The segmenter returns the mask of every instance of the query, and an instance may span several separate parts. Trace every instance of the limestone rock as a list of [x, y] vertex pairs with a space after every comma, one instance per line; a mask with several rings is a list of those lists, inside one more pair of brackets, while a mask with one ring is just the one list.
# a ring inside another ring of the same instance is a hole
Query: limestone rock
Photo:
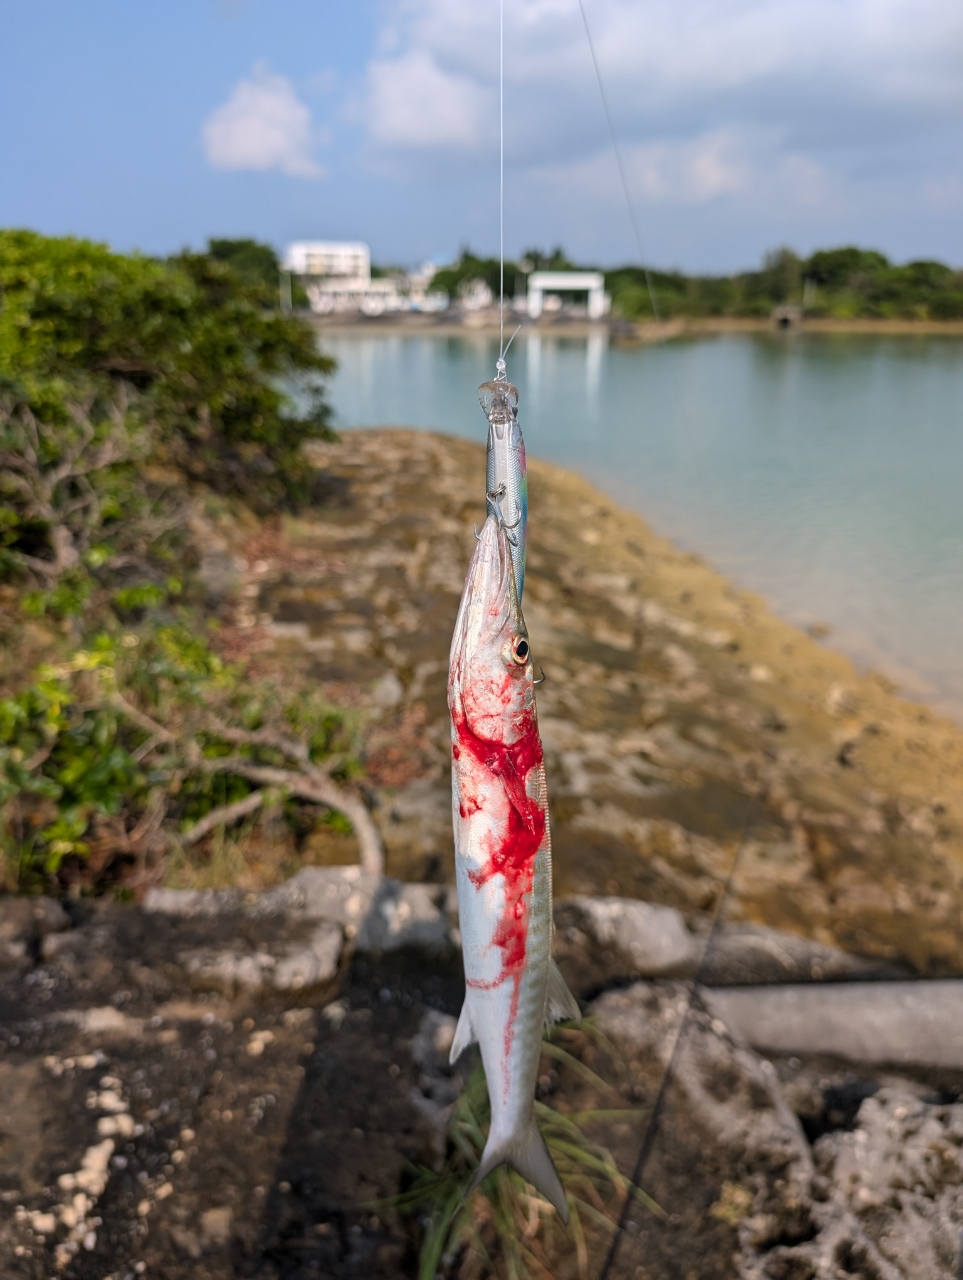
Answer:
[[813, 1147], [819, 1200], [814, 1206], [814, 1219], [820, 1229], [811, 1241], [779, 1247], [746, 1269], [747, 1278], [807, 1275], [815, 1280], [836, 1280], [843, 1262], [846, 1273], [877, 1277], [881, 1280], [953, 1280], [960, 1274], [963, 1219], [963, 1106], [925, 1102], [904, 1087], [884, 1087], [862, 1102], [853, 1129], [839, 1129], [821, 1136]]
[[703, 961], [701, 957], [707, 938], [707, 929], [698, 939], [700, 980], [708, 986], [727, 986], [770, 983], [775, 984], [867, 980], [908, 976], [906, 968], [895, 963], [854, 955], [797, 935], [751, 923], [736, 922], [724, 925], [717, 933]]
[[668, 976], [695, 977], [708, 986], [800, 983], [905, 977], [907, 971], [897, 964], [853, 955], [815, 941], [764, 926], [743, 922], [724, 924], [716, 932], [708, 949], [710, 917], [697, 918], [692, 932], [676, 909], [627, 898], [582, 896], [562, 899], [556, 904], [556, 956], [570, 984], [582, 993], [594, 993], [610, 985], [635, 979]]
[[359, 950], [379, 952], [390, 951], [409, 946], [446, 949], [452, 945], [451, 927], [446, 910], [448, 894], [444, 886], [417, 884], [403, 884], [395, 880], [383, 879], [358, 932], [357, 945]]
[[309, 919], [337, 921], [352, 937], [369, 911], [380, 882], [380, 878], [356, 865], [326, 867], [303, 867], [292, 879], [260, 896], [253, 910], [258, 915], [281, 914], [301, 915]]
[[284, 912], [309, 919], [337, 921], [360, 951], [392, 951], [406, 946], [447, 947], [451, 946], [451, 924], [448, 914], [448, 890], [444, 886], [404, 883], [367, 872], [355, 865], [335, 867], [305, 867], [283, 885], [262, 895], [252, 910], [257, 915]]
[[242, 900], [241, 890], [232, 888], [197, 890], [180, 890], [156, 887], [147, 890], [141, 908], [146, 912], [190, 918], [200, 916], [215, 916], [238, 908]]
[[[635, 1235], [630, 1230], [621, 1242], [618, 1275], [708, 1275], [706, 1259], [715, 1257], [713, 1274], [741, 1274], [730, 1263], [733, 1247], [740, 1247], [745, 1261], [767, 1251], [776, 1241], [807, 1239], [812, 1233], [812, 1157], [800, 1123], [783, 1101], [774, 1069], [742, 1043], [705, 1006], [698, 991], [688, 1012], [688, 985], [676, 982], [642, 983], [601, 996], [588, 1008], [598, 1030], [617, 1047], [631, 1075], [635, 1093], [651, 1106], [671, 1062], [671, 1075], [642, 1184], [644, 1190], [660, 1188], [668, 1220], [660, 1227], [649, 1219]], [[643, 1128], [623, 1157], [631, 1169], [641, 1145]]]
[[664, 976], [692, 971], [697, 961], [697, 944], [678, 911], [636, 900], [615, 897], [597, 898], [577, 896], [556, 903], [556, 957], [569, 983], [582, 993], [599, 989], [609, 983], [630, 978]]
[[182, 955], [181, 962], [197, 986], [218, 990], [230, 996], [240, 992], [255, 994], [271, 991], [287, 993], [309, 989], [330, 981], [336, 974], [343, 943], [342, 929], [334, 922], [320, 921], [304, 942], [289, 942], [279, 939], [276, 948], [242, 949], [240, 945], [226, 949], [198, 949]]

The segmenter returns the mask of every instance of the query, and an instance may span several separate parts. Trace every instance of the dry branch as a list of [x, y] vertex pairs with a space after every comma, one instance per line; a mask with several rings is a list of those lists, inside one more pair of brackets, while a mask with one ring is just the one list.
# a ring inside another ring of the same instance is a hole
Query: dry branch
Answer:
[[228, 772], [264, 786], [279, 787], [298, 797], [341, 813], [351, 824], [359, 844], [359, 861], [364, 870], [379, 876], [384, 873], [384, 853], [381, 835], [366, 806], [359, 797], [323, 775], [307, 775], [291, 770], [256, 764], [243, 757], [223, 757], [200, 762], [200, 767], [206, 772]]
[[[166, 747], [163, 762], [180, 774], [196, 770], [208, 773], [229, 773], [265, 787], [281, 788], [289, 794], [340, 813], [350, 822], [358, 842], [360, 863], [364, 870], [379, 876], [384, 873], [384, 850], [381, 835], [367, 807], [359, 796], [331, 778], [329, 773], [343, 762], [343, 755], [332, 756], [319, 765], [311, 761], [306, 744], [272, 730], [245, 730], [207, 719], [203, 730], [237, 746], [265, 747], [276, 751], [298, 764], [296, 769], [258, 763], [240, 755], [212, 758], [203, 758], [193, 733], [186, 729], [178, 736], [135, 707], [116, 690], [109, 697], [110, 704], [149, 736], [134, 755], [141, 762], [162, 747]], [[192, 845], [218, 825], [226, 825], [255, 810], [263, 801], [263, 792], [257, 792], [233, 804], [221, 806], [200, 820], [184, 838]]]
[[212, 810], [201, 819], [186, 833], [182, 837], [185, 844], [194, 845], [217, 827], [225, 827], [256, 811], [264, 803], [268, 792], [261, 790], [253, 792], [236, 802], [220, 806]]

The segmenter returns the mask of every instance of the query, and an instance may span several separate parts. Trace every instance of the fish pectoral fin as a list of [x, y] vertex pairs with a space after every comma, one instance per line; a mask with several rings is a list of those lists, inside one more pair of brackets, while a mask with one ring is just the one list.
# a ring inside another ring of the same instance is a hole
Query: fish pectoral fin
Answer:
[[508, 1163], [546, 1199], [552, 1204], [564, 1224], [568, 1225], [569, 1215], [566, 1195], [547, 1147], [533, 1115], [528, 1128], [521, 1137], [511, 1142], [500, 1144], [491, 1149], [487, 1145], [467, 1195], [472, 1193], [489, 1173], [504, 1163]]
[[450, 1065], [454, 1065], [466, 1048], [477, 1040], [477, 1036], [472, 1026], [466, 998], [463, 1004], [457, 1024], [449, 1056]]
[[581, 1021], [582, 1015], [577, 1001], [570, 991], [554, 960], [550, 962], [546, 1007], [546, 1025], [551, 1025], [555, 1022], [564, 1020]]

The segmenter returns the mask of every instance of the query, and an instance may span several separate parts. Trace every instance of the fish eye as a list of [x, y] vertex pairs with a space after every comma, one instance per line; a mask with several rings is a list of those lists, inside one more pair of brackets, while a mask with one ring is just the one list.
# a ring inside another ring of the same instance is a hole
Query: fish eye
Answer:
[[529, 660], [530, 648], [527, 638], [521, 634], [513, 638], [511, 648], [511, 654], [514, 662], [519, 665], [524, 665]]

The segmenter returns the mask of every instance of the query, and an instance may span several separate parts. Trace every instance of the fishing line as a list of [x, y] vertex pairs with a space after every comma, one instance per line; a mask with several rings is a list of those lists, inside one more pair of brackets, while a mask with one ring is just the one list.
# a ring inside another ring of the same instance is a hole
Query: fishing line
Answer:
[[[662, 1077], [631, 1178], [631, 1187], [641, 1189], [641, 1182], [655, 1143], [662, 1111], [671, 1084], [674, 1066], [687, 1029], [696, 991], [703, 981], [723, 916], [723, 911], [730, 894], [739, 862], [753, 824], [757, 795], [752, 795], [750, 799], [741, 836], [713, 917], [705, 946], [695, 975], [690, 982], [687, 1000], [667, 1065]], [[628, 1194], [620, 1212], [616, 1231], [599, 1275], [599, 1280], [607, 1280], [616, 1259], [624, 1233], [633, 1198]]]
[[499, 111], [500, 145], [499, 196], [500, 271], [499, 321], [500, 325], [499, 360], [503, 361], [505, 356], [504, 341], [504, 0], [499, 0]]
[[591, 35], [583, 0], [578, 0], [580, 10], [599, 89], [625, 199], [640, 261], [643, 270], [650, 302], [657, 323], [661, 320], [648, 269], [644, 262], [644, 256], [641, 237], [629, 190], [622, 158], [615, 131], [613, 121], [603, 83], [593, 40]]

